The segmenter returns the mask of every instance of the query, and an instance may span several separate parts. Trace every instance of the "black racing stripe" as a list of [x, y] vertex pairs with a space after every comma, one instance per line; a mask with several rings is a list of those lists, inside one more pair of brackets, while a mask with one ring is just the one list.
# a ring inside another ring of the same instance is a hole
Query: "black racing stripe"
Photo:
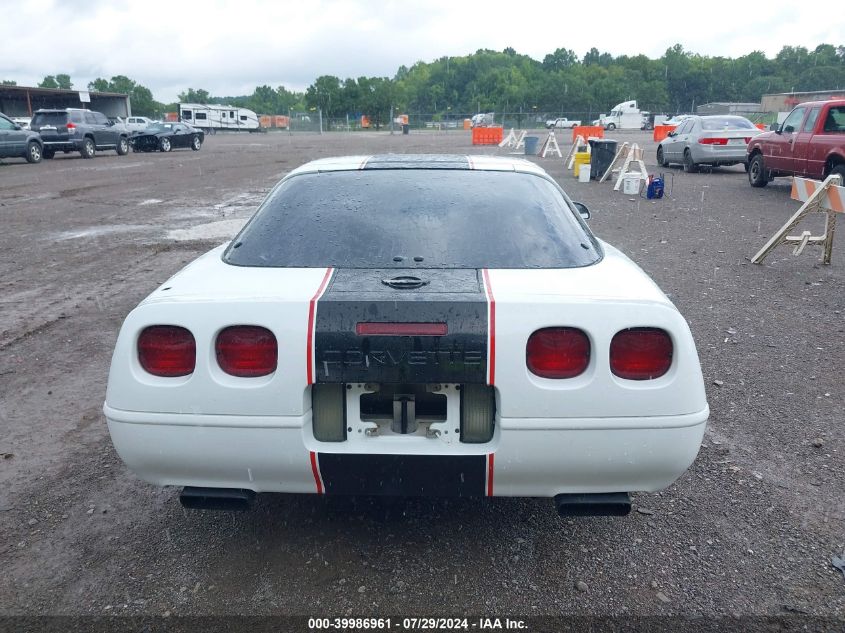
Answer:
[[384, 169], [472, 169], [468, 157], [463, 155], [415, 155], [390, 154], [386, 155], [378, 155], [368, 158], [363, 168], [364, 170]]
[[360, 454], [338, 453], [319, 453], [319, 466], [326, 494], [366, 495], [467, 497], [485, 495], [486, 455], [461, 455], [457, 456]]
[[[486, 383], [488, 323], [487, 301], [479, 271], [472, 269], [449, 270], [437, 269], [341, 269], [335, 271], [330, 284], [318, 303], [315, 328], [315, 355], [314, 378], [316, 382], [433, 383]], [[358, 323], [446, 323], [448, 333], [441, 336], [407, 336], [359, 335], [356, 330]], [[426, 284], [414, 289], [396, 289], [382, 283], [398, 277], [416, 277]]]

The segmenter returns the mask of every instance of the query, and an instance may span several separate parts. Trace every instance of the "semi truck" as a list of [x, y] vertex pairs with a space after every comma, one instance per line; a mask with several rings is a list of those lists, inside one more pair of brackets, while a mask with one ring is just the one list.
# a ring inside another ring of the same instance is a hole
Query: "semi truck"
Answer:
[[179, 108], [179, 117], [181, 121], [212, 134], [219, 130], [248, 131], [258, 131], [260, 127], [258, 115], [249, 109], [226, 105], [208, 104], [180, 103]]
[[602, 114], [592, 125], [601, 126], [606, 130], [623, 129], [643, 129], [643, 125], [644, 119], [648, 120], [649, 112], [639, 110], [636, 100], [631, 100], [620, 103], [614, 106], [609, 115]]

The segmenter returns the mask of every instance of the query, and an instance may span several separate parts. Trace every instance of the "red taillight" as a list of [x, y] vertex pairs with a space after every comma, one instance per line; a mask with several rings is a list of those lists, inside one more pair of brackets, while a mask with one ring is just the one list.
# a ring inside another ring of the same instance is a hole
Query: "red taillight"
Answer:
[[68, 122], [66, 126], [66, 127], [68, 131], [75, 130], [76, 126], [74, 123], [70, 122]]
[[526, 363], [529, 370], [534, 374], [541, 377], [557, 379], [570, 378], [577, 376], [584, 372], [589, 364], [590, 356], [590, 341], [586, 334], [579, 329], [567, 327], [552, 327], [535, 331], [529, 338], [526, 348]]
[[673, 355], [673, 343], [667, 332], [656, 328], [632, 328], [618, 332], [613, 338], [610, 347], [610, 364], [612, 373], [622, 378], [632, 380], [645, 380], [657, 378], [665, 374], [671, 366]]
[[276, 337], [270, 330], [257, 326], [232, 326], [224, 329], [218, 334], [215, 347], [218, 364], [225, 373], [239, 377], [259, 377], [273, 373], [277, 368], [278, 350]]
[[708, 145], [727, 145], [729, 139], [725, 138], [700, 138], [698, 141], [699, 144]]
[[196, 352], [195, 339], [190, 331], [183, 327], [166, 325], [158, 325], [145, 328], [140, 334], [137, 345], [139, 363], [144, 370], [153, 375], [164, 377], [176, 377], [192, 374], [195, 368]]

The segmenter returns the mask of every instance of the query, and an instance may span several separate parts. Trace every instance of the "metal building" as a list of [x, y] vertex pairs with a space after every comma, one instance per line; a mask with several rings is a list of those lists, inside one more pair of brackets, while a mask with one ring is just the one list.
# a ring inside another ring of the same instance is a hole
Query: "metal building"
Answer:
[[34, 111], [43, 108], [85, 108], [101, 112], [110, 117], [124, 117], [131, 116], [130, 98], [126, 94], [29, 87], [0, 85], [0, 111], [10, 117], [31, 117]]
[[696, 110], [696, 114], [701, 115], [741, 115], [762, 113], [761, 103], [713, 102], [697, 106]]
[[810, 101], [819, 101], [833, 99], [841, 99], [845, 98], [845, 90], [827, 90], [825, 91], [799, 92], [781, 93], [763, 95], [762, 100], [762, 106], [765, 112], [789, 112], [798, 104]]

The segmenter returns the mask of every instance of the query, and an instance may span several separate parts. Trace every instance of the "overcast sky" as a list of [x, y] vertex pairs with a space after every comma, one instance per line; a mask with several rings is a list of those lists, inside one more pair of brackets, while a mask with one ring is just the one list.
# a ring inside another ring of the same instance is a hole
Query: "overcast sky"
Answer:
[[340, 77], [393, 76], [400, 65], [433, 60], [445, 55], [465, 55], [482, 48], [501, 50], [509, 46], [538, 60], [560, 47], [573, 49], [580, 57], [593, 46], [605, 53], [660, 57], [669, 46], [680, 42], [686, 50], [706, 55], [739, 56], [757, 49], [772, 57], [785, 45], [845, 44], [845, 12], [822, 10], [811, 2], [804, 11], [796, 1], [772, 0], [765, 2], [658, 2], [594, 0], [590, 2], [536, 1], [499, 3], [492, 0], [304, 0], [275, 2], [255, 0], [193, 0], [189, 2], [94, 0], [0, 0], [0, 79], [13, 79], [20, 85], [36, 85], [47, 74], [68, 73], [76, 88], [84, 89], [93, 78], [123, 74], [150, 88], [158, 101], [169, 102], [188, 87], [203, 88], [218, 96], [250, 94], [258, 84], [303, 91], [317, 77], [326, 73]]

